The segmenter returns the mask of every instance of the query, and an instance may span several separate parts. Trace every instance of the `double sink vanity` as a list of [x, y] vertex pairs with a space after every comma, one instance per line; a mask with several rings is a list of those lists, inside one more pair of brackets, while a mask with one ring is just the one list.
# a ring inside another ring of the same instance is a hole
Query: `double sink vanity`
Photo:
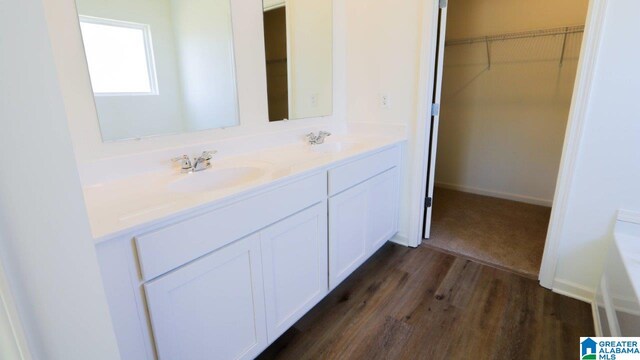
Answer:
[[[339, 114], [334, 114], [333, 101], [345, 93], [345, 81], [333, 73], [334, 50], [333, 1], [278, 0], [256, 1], [210, 0], [195, 1], [181, 0], [77, 0], [78, 23], [84, 46], [86, 70], [79, 72], [78, 92], [93, 90], [93, 103], [84, 103], [94, 113], [75, 117], [80, 123], [74, 132], [83, 156], [79, 161], [85, 199], [105, 291], [122, 360], [161, 359], [251, 359], [258, 355], [398, 232], [401, 170], [406, 130], [356, 129], [347, 122], [344, 103]], [[306, 124], [293, 125], [295, 119], [305, 119]]]
[[92, 185], [85, 188], [85, 197], [97, 244], [97, 252], [114, 327], [123, 359], [250, 359], [256, 356], [337, 286], [398, 231], [400, 173], [403, 139], [385, 136], [352, 137], [345, 136], [320, 144], [298, 143], [225, 157], [221, 152], [211, 157], [209, 169], [184, 174], [178, 164], [164, 170]]

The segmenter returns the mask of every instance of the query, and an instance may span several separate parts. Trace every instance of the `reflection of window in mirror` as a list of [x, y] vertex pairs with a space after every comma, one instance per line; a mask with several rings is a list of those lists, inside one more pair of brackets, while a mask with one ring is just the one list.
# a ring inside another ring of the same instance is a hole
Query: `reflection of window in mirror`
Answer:
[[90, 76], [94, 93], [100, 96], [138, 95], [158, 95], [150, 32], [148, 25], [91, 17], [81, 17], [80, 22]]
[[264, 27], [265, 41], [268, 99], [269, 121], [277, 121], [289, 118], [288, 109], [288, 72], [287, 49], [286, 18], [286, 8], [282, 6], [264, 11]]
[[76, 0], [91, 81], [102, 139], [107, 142], [230, 127], [239, 125], [239, 116], [230, 0]]

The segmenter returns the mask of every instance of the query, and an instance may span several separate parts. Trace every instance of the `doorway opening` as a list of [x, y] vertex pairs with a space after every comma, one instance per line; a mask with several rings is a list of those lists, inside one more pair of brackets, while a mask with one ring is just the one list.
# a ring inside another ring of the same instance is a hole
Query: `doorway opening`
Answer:
[[288, 58], [286, 6], [280, 6], [274, 8], [265, 10], [263, 15], [265, 43], [266, 70], [267, 76], [269, 121], [277, 121], [289, 118]]
[[436, 74], [442, 76], [435, 83], [433, 116], [431, 120], [431, 147], [426, 204], [432, 206], [425, 212], [424, 245], [533, 278], [538, 278], [570, 109], [589, 0], [569, 0], [532, 2], [524, 0], [512, 1], [451, 0], [440, 10], [439, 53], [445, 54], [437, 66]]

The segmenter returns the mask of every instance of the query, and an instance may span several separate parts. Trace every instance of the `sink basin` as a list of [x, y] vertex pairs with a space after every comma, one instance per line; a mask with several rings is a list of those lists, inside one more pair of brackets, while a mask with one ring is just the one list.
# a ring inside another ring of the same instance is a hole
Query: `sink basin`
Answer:
[[204, 192], [224, 189], [251, 182], [259, 178], [266, 173], [259, 167], [247, 167], [237, 167], [210, 169], [195, 173], [187, 174], [181, 179], [173, 182], [168, 185], [169, 190], [177, 192]]
[[356, 143], [348, 142], [326, 142], [326, 143], [315, 145], [310, 145], [309, 147], [311, 152], [320, 153], [337, 153], [350, 150], [356, 147], [357, 145]]

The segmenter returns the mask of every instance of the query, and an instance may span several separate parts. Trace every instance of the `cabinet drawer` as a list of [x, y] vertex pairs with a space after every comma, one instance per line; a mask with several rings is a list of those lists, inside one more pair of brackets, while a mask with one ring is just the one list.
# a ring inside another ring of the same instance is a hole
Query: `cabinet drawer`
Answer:
[[328, 182], [329, 196], [335, 195], [376, 175], [381, 173], [391, 168], [399, 165], [400, 159], [400, 149], [398, 145], [394, 147], [377, 153], [367, 157], [338, 167], [330, 170], [328, 176]]
[[304, 179], [237, 202], [171, 226], [137, 237], [136, 242], [143, 280], [149, 280], [265, 227], [296, 212], [315, 204], [326, 198], [326, 176], [324, 172]]

